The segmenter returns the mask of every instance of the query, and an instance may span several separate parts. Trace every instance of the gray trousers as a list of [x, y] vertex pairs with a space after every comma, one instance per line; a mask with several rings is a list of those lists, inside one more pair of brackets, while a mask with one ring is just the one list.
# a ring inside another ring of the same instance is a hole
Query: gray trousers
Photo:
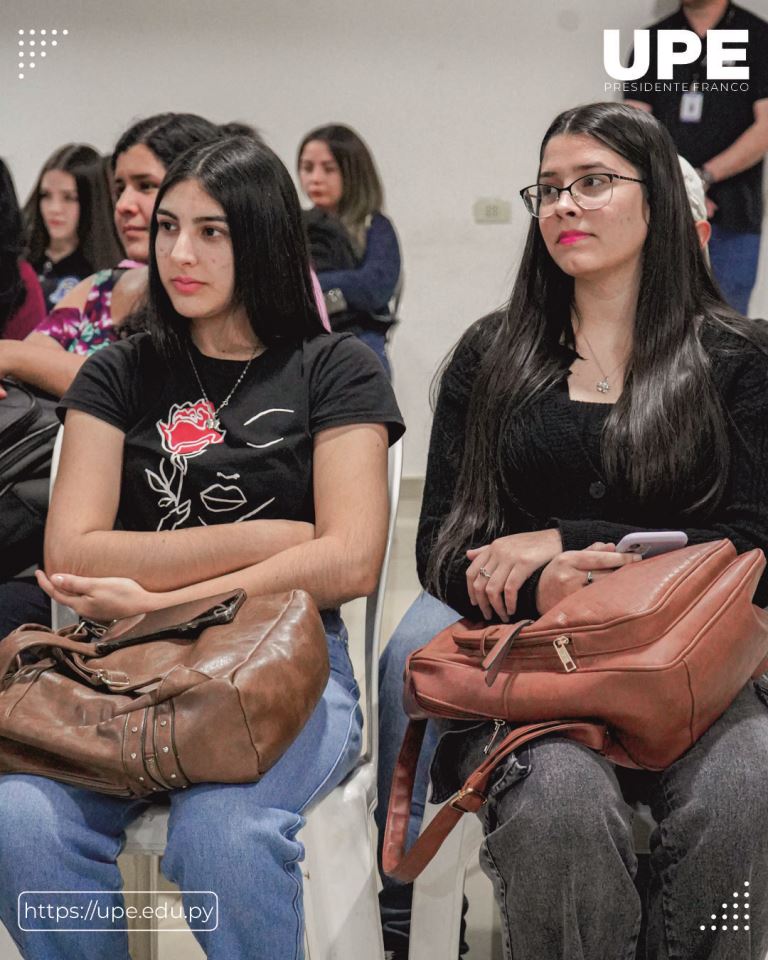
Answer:
[[[481, 854], [482, 867], [494, 884], [502, 915], [507, 960], [634, 960], [643, 906], [633, 880], [637, 867], [631, 829], [632, 812], [622, 792], [622, 770], [583, 746], [552, 736], [520, 750], [518, 766], [499, 778], [481, 815], [486, 835]], [[727, 711], [689, 752], [661, 774], [650, 775], [648, 798], [657, 826], [651, 836], [645, 960], [764, 960], [768, 947], [768, 711], [751, 682]]]

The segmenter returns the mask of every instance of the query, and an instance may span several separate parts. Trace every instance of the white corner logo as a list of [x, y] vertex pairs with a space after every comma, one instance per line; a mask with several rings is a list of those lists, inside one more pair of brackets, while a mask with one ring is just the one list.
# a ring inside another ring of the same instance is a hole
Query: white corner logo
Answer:
[[[708, 30], [706, 37], [706, 80], [749, 80], [749, 67], [734, 65], [746, 61], [749, 30]], [[604, 33], [604, 67], [609, 76], [619, 81], [632, 81], [644, 78], [650, 67], [650, 30], [634, 30], [634, 56], [632, 64], [625, 67], [621, 63], [620, 29], [606, 29]], [[694, 63], [701, 55], [703, 47], [701, 38], [691, 30], [658, 30], [656, 38], [657, 48], [658, 80], [672, 80], [675, 65]], [[725, 46], [738, 43], [742, 46]]]
[[24, 80], [29, 71], [36, 69], [38, 63], [57, 47], [61, 40], [69, 35], [69, 29], [49, 28], [38, 29], [18, 29], [18, 41], [17, 46], [18, 54], [18, 80]]
[[737, 932], [750, 930], [750, 924], [749, 881], [743, 881], [745, 890], [741, 899], [738, 891], [733, 892], [731, 905], [724, 901], [721, 905], [721, 913], [711, 913], [709, 924], [700, 924], [699, 931], [705, 931], [708, 925], [711, 931], [730, 931]]

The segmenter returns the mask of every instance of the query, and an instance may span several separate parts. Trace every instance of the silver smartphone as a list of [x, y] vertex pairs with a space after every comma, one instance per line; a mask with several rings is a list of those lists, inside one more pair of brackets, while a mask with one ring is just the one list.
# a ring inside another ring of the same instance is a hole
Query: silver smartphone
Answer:
[[687, 535], [681, 531], [646, 531], [627, 534], [621, 539], [615, 548], [618, 553], [633, 553], [647, 558], [685, 547], [688, 542]]

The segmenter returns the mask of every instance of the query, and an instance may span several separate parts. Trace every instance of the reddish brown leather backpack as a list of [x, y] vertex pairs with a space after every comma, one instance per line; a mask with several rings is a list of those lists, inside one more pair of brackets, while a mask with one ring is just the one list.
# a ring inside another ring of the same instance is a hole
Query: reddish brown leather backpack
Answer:
[[[535, 622], [479, 627], [464, 620], [447, 628], [409, 658], [405, 678], [405, 706], [412, 719], [403, 744], [393, 782], [383, 854], [384, 871], [406, 883], [419, 874], [464, 812], [476, 812], [485, 802], [485, 792], [492, 772], [508, 755], [528, 741], [549, 734], [569, 737], [597, 750], [617, 764], [660, 771], [675, 761], [719, 718], [750, 678], [762, 672], [768, 651], [768, 614], [751, 602], [766, 561], [761, 549], [738, 555], [730, 541], [722, 540], [681, 549], [624, 567], [567, 597]], [[427, 717], [505, 721], [520, 725], [501, 741], [432, 822], [407, 855], [403, 856], [414, 775]]]

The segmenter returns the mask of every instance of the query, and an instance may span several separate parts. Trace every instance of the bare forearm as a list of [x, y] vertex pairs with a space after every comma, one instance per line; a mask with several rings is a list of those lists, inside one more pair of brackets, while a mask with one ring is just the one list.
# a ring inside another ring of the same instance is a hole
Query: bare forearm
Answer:
[[26, 344], [50, 350], [64, 351], [67, 349], [56, 339], [48, 334], [33, 331], [23, 340]]
[[320, 609], [332, 609], [352, 599], [370, 594], [375, 588], [383, 556], [384, 544], [352, 551], [352, 545], [328, 536], [289, 549], [265, 561], [222, 576], [206, 580], [178, 590], [158, 593], [153, 601], [157, 608], [178, 604], [238, 588], [243, 588], [250, 597], [294, 589], [305, 589], [313, 598]]
[[149, 591], [173, 590], [233, 572], [268, 559], [299, 544], [305, 544], [315, 536], [312, 524], [285, 520], [259, 520], [170, 531], [135, 532], [129, 531], [92, 531], [73, 537], [58, 536], [53, 519], [46, 533], [46, 569], [49, 574], [66, 571], [83, 576], [127, 577], [135, 580]]
[[59, 347], [42, 346], [34, 342], [22, 341], [6, 341], [3, 345], [3, 364], [5, 372], [52, 395], [60, 397], [68, 390], [86, 358], [70, 353]]
[[768, 123], [761, 122], [753, 124], [728, 148], [705, 163], [706, 169], [710, 171], [716, 182], [727, 179], [753, 166], [761, 160], [768, 150]]

